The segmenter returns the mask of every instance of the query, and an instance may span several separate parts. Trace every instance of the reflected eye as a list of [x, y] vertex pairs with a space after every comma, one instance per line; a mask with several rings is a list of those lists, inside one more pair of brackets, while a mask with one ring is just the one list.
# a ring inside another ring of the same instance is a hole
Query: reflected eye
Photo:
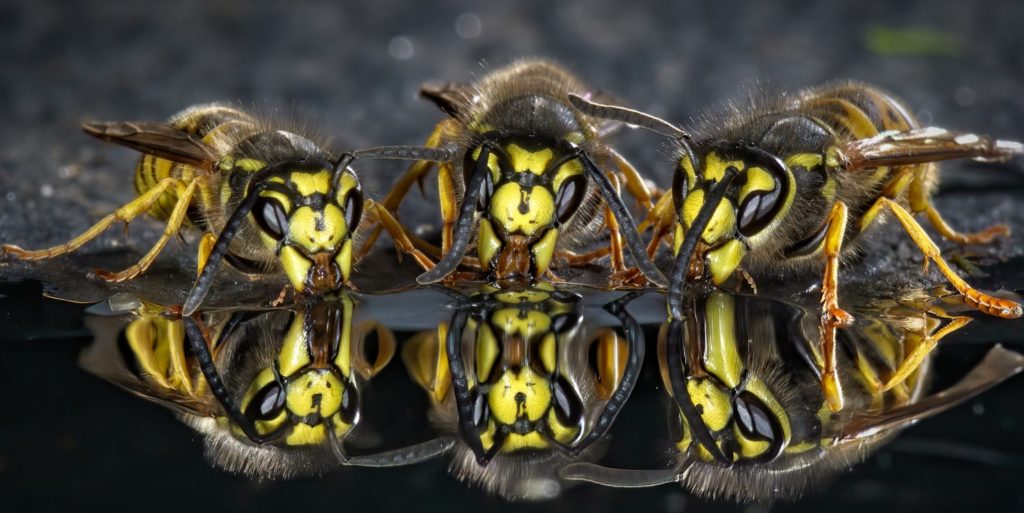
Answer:
[[288, 224], [288, 217], [284, 207], [277, 199], [270, 197], [261, 197], [257, 202], [254, 208], [254, 216], [257, 223], [261, 230], [273, 238], [279, 240], [283, 238], [287, 230]]
[[554, 332], [560, 334], [564, 333], [573, 329], [582, 322], [582, 316], [574, 312], [568, 312], [570, 313], [558, 314], [552, 318], [550, 330]]
[[485, 428], [489, 419], [489, 407], [486, 395], [479, 393], [479, 389], [475, 388], [473, 391], [474, 400], [473, 415], [473, 423], [479, 428]]
[[553, 390], [553, 404], [556, 417], [563, 425], [570, 426], [577, 426], [582, 422], [583, 410], [582, 401], [571, 385], [564, 376], [558, 376], [554, 383]]
[[582, 200], [586, 187], [586, 181], [583, 175], [577, 175], [566, 179], [561, 185], [558, 191], [556, 201], [557, 214], [556, 218], [559, 225], [566, 223], [578, 209]]
[[285, 396], [281, 384], [275, 381], [270, 383], [255, 394], [244, 413], [251, 421], [270, 420], [276, 417], [281, 411], [285, 404]]
[[361, 219], [363, 206], [363, 198], [360, 189], [354, 189], [348, 193], [345, 199], [343, 207], [344, 213], [344, 217], [349, 233], [353, 232], [356, 228]]
[[783, 203], [779, 201], [782, 195], [782, 187], [776, 182], [775, 187], [770, 191], [760, 191], [750, 193], [740, 206], [738, 228], [741, 234], [748, 236], [756, 235], [769, 224], [778, 212]]
[[355, 386], [350, 382], [345, 384], [340, 411], [341, 419], [348, 424], [354, 424], [358, 418], [359, 413], [360, 401], [359, 394]]
[[735, 412], [740, 430], [749, 438], [757, 440], [765, 440], [773, 443], [782, 439], [781, 428], [776, 418], [760, 399], [748, 391], [744, 391], [738, 395], [735, 401]]

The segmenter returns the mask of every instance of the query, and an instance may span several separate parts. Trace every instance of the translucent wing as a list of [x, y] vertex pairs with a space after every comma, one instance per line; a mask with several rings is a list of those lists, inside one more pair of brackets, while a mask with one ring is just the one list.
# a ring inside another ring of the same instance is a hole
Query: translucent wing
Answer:
[[888, 131], [867, 139], [855, 140], [839, 147], [838, 158], [842, 167], [848, 170], [868, 169], [883, 166], [892, 166], [916, 164], [956, 159], [970, 159], [986, 162], [1004, 161], [1024, 153], [1024, 145], [1018, 142], [993, 139], [986, 136], [970, 133], [949, 131], [941, 128], [931, 127], [906, 131]]
[[102, 140], [129, 147], [141, 152], [174, 161], [199, 167], [208, 167], [220, 157], [216, 151], [197, 136], [178, 129], [168, 123], [160, 122], [89, 122], [82, 125], [83, 131]]

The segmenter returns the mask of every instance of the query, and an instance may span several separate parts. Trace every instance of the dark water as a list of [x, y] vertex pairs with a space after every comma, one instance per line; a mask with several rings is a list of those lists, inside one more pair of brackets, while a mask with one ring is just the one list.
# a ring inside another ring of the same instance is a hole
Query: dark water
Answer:
[[[0, 104], [0, 240], [38, 247], [65, 240], [133, 196], [127, 179], [136, 155], [80, 136], [76, 125], [84, 119], [160, 119], [193, 103], [221, 100], [288, 106], [348, 146], [421, 142], [440, 116], [414, 94], [423, 81], [467, 80], [481, 69], [533, 54], [557, 59], [594, 85], [644, 109], [679, 121], [752, 87], [796, 89], [846, 77], [875, 83], [897, 94], [927, 123], [1020, 139], [1024, 133], [1024, 64], [1019, 37], [1024, 5], [1011, 2], [908, 2], [880, 5], [852, 2], [761, 4], [738, 7], [727, 3], [640, 5], [611, 2], [480, 6], [456, 1], [439, 5], [308, 3], [179, 2], [171, 5], [13, 1], [0, 5], [0, 93], [10, 100]], [[85, 306], [43, 299], [44, 292], [91, 302], [107, 299], [112, 290], [82, 277], [92, 266], [120, 267], [135, 261], [162, 227], [147, 220], [134, 223], [127, 239], [114, 230], [78, 254], [32, 268], [0, 262], [0, 380], [6, 393], [0, 435], [0, 497], [16, 510], [217, 509], [280, 510], [286, 508], [588, 510], [713, 511], [810, 511], [1024, 509], [1019, 483], [1024, 457], [1018, 438], [1024, 423], [1018, 409], [1024, 383], [1020, 376], [952, 410], [913, 426], [848, 473], [844, 471], [800, 501], [751, 506], [698, 498], [675, 485], [629, 491], [583, 484], [567, 488], [559, 499], [533, 504], [509, 503], [449, 476], [446, 458], [399, 469], [339, 469], [322, 476], [264, 482], [224, 472], [206, 462], [202, 438], [161, 407], [124, 392], [78, 367], [78, 358], [95, 336], [83, 324]], [[1016, 234], [974, 257], [989, 277], [971, 279], [984, 289], [1022, 289], [1024, 197], [1019, 163], [996, 167], [956, 162], [945, 166], [937, 205], [953, 225], [968, 230], [1006, 221]], [[654, 350], [660, 309], [656, 301], [631, 307], [650, 344], [641, 377], [615, 426], [602, 464], [633, 468], [666, 466], [667, 404]], [[365, 434], [352, 433], [352, 451], [414, 443], [441, 434], [425, 421], [429, 402], [397, 356], [368, 386]], [[933, 390], [944, 389], [969, 371], [996, 342], [1022, 351], [1021, 322], [980, 318], [945, 339], [932, 365]], [[935, 285], [919, 279], [917, 253], [898, 230], [888, 229], [844, 276], [844, 287]], [[150, 275], [116, 290], [168, 303], [181, 300], [181, 284], [191, 280], [191, 247], [160, 259]], [[648, 137], [625, 132], [617, 147], [658, 183], [667, 183], [669, 166]], [[436, 302], [433, 317], [398, 321], [386, 316], [400, 342], [453, 312]], [[263, 297], [268, 287], [234, 277], [217, 291], [247, 303]], [[378, 196], [401, 169], [370, 162], [364, 180], [369, 195]], [[434, 211], [434, 196], [404, 204], [406, 219]], [[409, 281], [414, 268], [375, 268], [391, 285]], [[788, 287], [765, 293], [793, 304]], [[599, 311], [608, 297], [594, 296], [587, 311]]]

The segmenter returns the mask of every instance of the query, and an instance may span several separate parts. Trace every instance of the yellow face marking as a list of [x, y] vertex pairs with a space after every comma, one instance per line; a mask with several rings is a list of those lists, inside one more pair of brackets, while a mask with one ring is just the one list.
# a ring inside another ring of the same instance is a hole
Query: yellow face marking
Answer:
[[739, 456], [742, 458], [755, 458], [765, 453], [770, 447], [770, 441], [766, 440], [753, 440], [746, 437], [736, 424], [733, 429], [734, 435], [739, 447]]
[[[342, 313], [344, 321], [342, 324], [342, 332], [337, 354], [334, 360], [334, 364], [341, 372], [343, 376], [347, 378], [351, 376], [352, 330], [352, 322], [354, 306], [352, 300], [347, 296], [342, 296]], [[351, 252], [351, 247], [348, 251]]]
[[688, 450], [692, 442], [692, 436], [687, 422], [683, 419], [681, 423], [681, 431], [680, 440], [676, 443], [676, 447], [680, 453], [686, 453]]
[[303, 248], [310, 254], [322, 251], [333, 251], [337, 246], [348, 234], [348, 230], [344, 220], [344, 214], [340, 208], [333, 204], [327, 204], [322, 212], [318, 212], [307, 206], [300, 207], [291, 214], [288, 229], [288, 237], [291, 242]]
[[507, 370], [492, 387], [488, 394], [488, 402], [491, 409], [492, 417], [499, 423], [510, 425], [520, 418], [525, 418], [531, 421], [537, 421], [546, 413], [551, 404], [551, 393], [549, 383], [545, 377], [534, 372], [528, 367], [523, 367], [517, 374]]
[[336, 202], [340, 205], [344, 205], [344, 201], [349, 191], [359, 188], [359, 182], [353, 173], [346, 170], [341, 176], [335, 198]]
[[489, 325], [485, 324], [481, 324], [477, 332], [477, 340], [475, 345], [476, 351], [476, 372], [478, 377], [483, 380], [487, 379], [490, 375], [499, 355], [499, 344], [494, 334]]
[[298, 314], [292, 322], [287, 333], [285, 335], [283, 344], [278, 355], [278, 369], [282, 376], [288, 377], [294, 374], [302, 368], [308, 365], [311, 361], [308, 347], [308, 342], [304, 328], [304, 316]]
[[536, 274], [539, 276], [547, 270], [554, 255], [557, 242], [558, 230], [553, 227], [546, 232], [542, 238], [531, 246], [530, 250], [534, 258], [534, 262], [536, 266]]
[[545, 148], [535, 152], [528, 151], [513, 143], [509, 143], [505, 148], [513, 167], [516, 172], [528, 172], [538, 175], [542, 175], [547, 169], [553, 157], [553, 151], [549, 148]]
[[552, 186], [553, 190], [558, 191], [561, 187], [565, 180], [571, 177], [583, 174], [583, 168], [581, 163], [576, 158], [561, 165], [555, 172], [552, 182]]
[[713, 283], [716, 285], [720, 285], [726, 281], [735, 271], [747, 253], [745, 246], [738, 240], [734, 239], [727, 242], [718, 248], [708, 252], [705, 257], [709, 267]]
[[677, 255], [680, 247], [685, 238], [686, 231], [683, 227], [682, 224], [677, 222], [675, 225], [675, 228], [673, 244], [673, 255]]
[[739, 191], [738, 202], [740, 205], [748, 196], [751, 192], [768, 192], [774, 190], [777, 184], [775, 178], [770, 173], [759, 167], [753, 167], [747, 169], [745, 173], [746, 180]]
[[529, 191], [522, 189], [517, 183], [505, 183], [494, 192], [489, 209], [490, 218], [500, 225], [504, 232], [509, 233], [519, 232], [527, 236], [533, 236], [540, 230], [551, 225], [554, 219], [555, 208], [554, 199], [549, 191], [543, 187], [532, 187]]
[[553, 372], [556, 366], [557, 350], [557, 338], [554, 333], [548, 332], [544, 337], [540, 343], [539, 350], [539, 355], [544, 369], [549, 372]]
[[[704, 181], [720, 181], [724, 176], [727, 169], [732, 167], [739, 171], [744, 169], [746, 164], [741, 160], [736, 160], [726, 161], [716, 152], [712, 151], [705, 156], [703, 178]], [[691, 186], [696, 182], [690, 182]]]
[[302, 416], [319, 413], [324, 417], [328, 417], [337, 413], [341, 406], [344, 389], [344, 385], [337, 374], [326, 369], [319, 369], [304, 373], [296, 378], [291, 379], [286, 388], [286, 408], [295, 415]]
[[542, 282], [530, 289], [517, 291], [517, 290], [496, 291], [493, 297], [502, 302], [516, 304], [524, 301], [530, 303], [537, 303], [546, 300], [550, 297], [550, 291], [553, 290], [547, 282]]
[[490, 267], [490, 263], [494, 257], [500, 250], [503, 244], [501, 240], [495, 233], [492, 225], [488, 219], [481, 219], [479, 223], [479, 233], [477, 243], [477, 252], [482, 266], [486, 267]]
[[326, 429], [323, 423], [312, 426], [302, 423], [298, 423], [292, 427], [292, 431], [285, 439], [286, 444], [292, 446], [317, 445], [323, 442], [327, 437]]
[[698, 379], [687, 381], [687, 390], [693, 403], [701, 413], [701, 418], [711, 431], [720, 431], [726, 427], [732, 415], [731, 401], [727, 393], [723, 391], [709, 379]]
[[559, 420], [554, 410], [551, 410], [548, 415], [547, 425], [551, 428], [551, 433], [556, 440], [564, 444], [574, 441], [580, 433], [580, 429], [576, 425], [571, 426], [563, 425]]
[[354, 425], [348, 423], [343, 420], [340, 411], [338, 414], [334, 415], [331, 419], [334, 426], [335, 434], [337, 438], [341, 438], [349, 432]]
[[[723, 199], [717, 206], [701, 237], [708, 245], [713, 245], [724, 237], [732, 235], [735, 229], [736, 221], [735, 209], [729, 199]], [[704, 203], [704, 192], [698, 189], [693, 191], [686, 197], [681, 212], [684, 223], [688, 227], [692, 225]]]
[[294, 247], [288, 246], [284, 246], [281, 250], [279, 256], [282, 266], [292, 285], [296, 292], [301, 292], [304, 290], [305, 282], [312, 264], [312, 262], [300, 254]]
[[740, 355], [735, 329], [736, 318], [733, 297], [719, 292], [714, 292], [708, 296], [706, 304], [705, 337], [706, 343], [702, 359], [704, 368], [716, 377], [725, 385], [730, 388], [735, 388], [739, 385], [743, 375], [744, 367]]
[[550, 330], [551, 319], [546, 313], [534, 310], [528, 311], [522, 316], [518, 308], [503, 308], [497, 310], [492, 314], [491, 321], [492, 325], [499, 328], [507, 335], [518, 335], [528, 339], [535, 334], [544, 333]]
[[350, 239], [345, 241], [335, 260], [341, 273], [343, 281], [348, 281], [351, 273], [352, 263], [352, 240]]
[[289, 179], [296, 191], [303, 196], [308, 196], [317, 193], [327, 194], [330, 190], [332, 174], [327, 170], [321, 170], [315, 173], [307, 172], [293, 172], [289, 174]]
[[[488, 154], [488, 161], [487, 165], [493, 181], [497, 182], [501, 174], [501, 171], [497, 155], [493, 152]], [[478, 161], [483, 150], [482, 146], [475, 148], [472, 154], [473, 161]]]
[[691, 188], [697, 183], [696, 176], [693, 164], [691, 160], [688, 155], [684, 155], [679, 162], [679, 167], [684, 173], [687, 179], [687, 182]]

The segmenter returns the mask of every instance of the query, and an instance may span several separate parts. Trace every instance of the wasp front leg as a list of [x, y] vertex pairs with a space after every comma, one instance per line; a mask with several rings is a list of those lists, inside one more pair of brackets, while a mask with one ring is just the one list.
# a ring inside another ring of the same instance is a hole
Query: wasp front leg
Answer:
[[823, 365], [821, 379], [822, 389], [831, 411], [840, 411], [843, 407], [843, 394], [836, 366], [836, 328], [845, 328], [853, 322], [853, 317], [838, 306], [838, 265], [847, 223], [847, 206], [842, 202], [836, 202], [833, 207], [827, 220], [827, 225], [823, 248], [823, 255], [825, 259], [825, 269], [822, 282], [821, 311], [821, 344]]
[[[415, 245], [406, 232], [403, 226], [398, 222], [384, 206], [371, 200], [367, 200], [365, 206], [372, 219], [378, 223], [378, 226], [388, 231], [394, 241], [400, 260], [402, 253], [408, 253], [425, 271], [434, 268], [435, 262]], [[359, 258], [366, 255], [362, 253]]]

